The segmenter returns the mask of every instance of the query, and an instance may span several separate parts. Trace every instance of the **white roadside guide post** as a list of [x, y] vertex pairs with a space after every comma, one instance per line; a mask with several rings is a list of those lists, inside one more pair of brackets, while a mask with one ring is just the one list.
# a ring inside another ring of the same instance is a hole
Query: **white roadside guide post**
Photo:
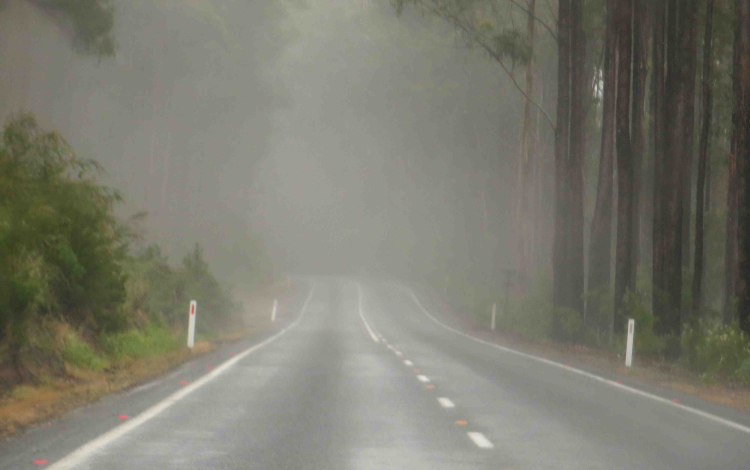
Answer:
[[187, 344], [188, 348], [192, 349], [194, 345], [195, 330], [195, 326], [197, 310], [197, 303], [195, 300], [191, 300], [189, 310], [189, 320], [188, 331]]
[[491, 326], [491, 330], [493, 331], [495, 330], [496, 322], [496, 303], [493, 303], [492, 307]]
[[273, 303], [272, 313], [271, 320], [273, 322], [275, 322], [276, 314], [277, 313], [278, 301], [275, 299]]
[[629, 318], [628, 325], [628, 331], [626, 351], [625, 365], [629, 368], [632, 366], [633, 340], [634, 336], [634, 320]]

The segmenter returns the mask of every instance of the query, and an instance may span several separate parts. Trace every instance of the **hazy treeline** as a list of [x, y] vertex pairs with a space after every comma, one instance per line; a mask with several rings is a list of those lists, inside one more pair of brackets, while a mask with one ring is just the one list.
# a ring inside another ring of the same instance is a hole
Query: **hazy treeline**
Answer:
[[100, 168], [96, 161], [79, 159], [59, 133], [40, 131], [33, 117], [26, 115], [7, 123], [0, 139], [1, 216], [0, 253], [0, 364], [13, 369], [17, 379], [28, 378], [29, 371], [39, 359], [39, 335], [48, 334], [49, 321], [65, 322], [96, 344], [117, 348], [111, 336], [130, 329], [163, 328], [176, 332], [183, 331], [188, 302], [193, 299], [200, 301], [202, 319], [198, 333], [205, 333], [236, 324], [237, 319], [231, 316], [242, 308], [232, 300], [231, 293], [215, 279], [204, 259], [202, 250], [198, 244], [177, 269], [172, 267], [157, 245], [138, 248], [137, 217], [123, 222], [115, 214], [115, 205], [122, 201], [119, 193], [99, 184], [96, 179]]
[[[745, 162], [750, 156], [747, 135], [749, 71], [745, 69], [750, 55], [748, 1], [598, 1], [562, 0], [555, 2], [488, 0], [394, 0], [396, 12], [421, 11], [457, 29], [466, 43], [485, 52], [488, 59], [498, 64], [498, 73], [515, 77], [515, 91], [525, 98], [527, 106], [518, 116], [521, 139], [514, 196], [517, 256], [506, 276], [495, 277], [495, 288], [460, 306], [485, 313], [493, 300], [501, 304], [508, 278], [517, 311], [507, 313], [523, 322], [521, 311], [538, 318], [540, 307], [546, 312], [541, 329], [556, 339], [609, 344], [623, 333], [627, 317], [636, 317], [649, 344], [648, 351], [676, 358], [682, 349], [693, 366], [707, 347], [725, 348], [735, 371], [750, 357], [746, 336], [750, 331], [745, 268], [746, 211], [750, 204], [744, 195]], [[534, 235], [535, 219], [546, 204], [554, 207], [552, 239], [539, 239]], [[444, 282], [433, 282], [455, 298], [466, 295], [466, 285], [451, 286], [448, 269]], [[557, 99], [551, 107], [536, 91], [554, 80]], [[550, 242], [553, 256], [544, 260], [528, 256]], [[710, 346], [716, 332], [730, 333], [732, 344]], [[553, 180], [551, 200], [533, 198], [549, 190], [545, 176]], [[533, 172], [539, 160], [554, 160], [554, 167]], [[547, 69], [549, 56], [556, 56], [556, 69]], [[551, 124], [553, 133], [542, 132]]]
[[[0, 114], [7, 117], [0, 140], [0, 265], [0, 381], [4, 385], [34, 378], [38, 371], [61, 370], [63, 362], [83, 367], [101, 368], [111, 359], [163, 352], [179, 346], [175, 336], [184, 330], [188, 301], [198, 300], [202, 321], [197, 324], [199, 336], [241, 324], [241, 305], [235, 302], [228, 287], [217, 280], [205, 259], [202, 246], [195, 244], [177, 267], [170, 263], [159, 245], [144, 243], [143, 224], [148, 220], [144, 212], [132, 216], [120, 192], [102, 184], [106, 171], [98, 160], [111, 158], [107, 150], [96, 159], [80, 157], [60, 132], [43, 130], [33, 115], [22, 111], [39, 96], [32, 87], [36, 79], [27, 72], [34, 64], [25, 54], [38, 45], [34, 30], [45, 33], [38, 42], [45, 43], [46, 28], [54, 36], [67, 38], [67, 44], [48, 43], [50, 47], [64, 52], [66, 47], [81, 55], [93, 55], [98, 61], [114, 61], [122, 29], [115, 20], [122, 20], [112, 2], [101, 0], [86, 1], [19, 2], [11, 0], [0, 4], [0, 17], [14, 26], [5, 29], [0, 45], [10, 70], [2, 87]], [[265, 282], [273, 272], [260, 245], [251, 242], [240, 251], [253, 261], [247, 282]], [[194, 6], [220, 39], [223, 26], [198, 4]], [[88, 141], [83, 146], [89, 155], [102, 149], [101, 142]], [[39, 106], [46, 121], [55, 116], [55, 106]], [[56, 77], [54, 63], [42, 78], [47, 82]], [[20, 43], [19, 38], [31, 39], [32, 43]], [[156, 145], [151, 146], [152, 165]], [[42, 95], [51, 91], [42, 85]], [[66, 53], [71, 62], [78, 60]], [[151, 131], [156, 140], [157, 128]]]

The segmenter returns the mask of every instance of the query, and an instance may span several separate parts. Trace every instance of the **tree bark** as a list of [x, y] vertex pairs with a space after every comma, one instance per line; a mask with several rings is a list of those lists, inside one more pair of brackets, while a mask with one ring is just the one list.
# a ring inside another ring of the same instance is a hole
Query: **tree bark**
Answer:
[[[736, 99], [740, 94], [739, 89], [740, 27], [736, 24], [734, 37], [733, 68], [733, 92], [735, 99], [732, 115], [732, 124], [733, 130], [730, 148], [727, 189], [726, 243], [725, 248], [725, 287], [723, 311], [723, 319], [725, 324], [731, 324], [736, 318], [736, 307], [735, 303], [738, 272], [737, 252], [738, 236], [738, 181], [737, 166], [739, 123], [739, 104]], [[734, 9], [738, 9], [737, 2]]]
[[[525, 91], [526, 95], [523, 119], [521, 145], [521, 159], [519, 169], [519, 215], [518, 219], [519, 235], [519, 272], [523, 273], [525, 278], [529, 278], [529, 270], [531, 266], [531, 253], [533, 242], [533, 223], [530, 206], [533, 195], [532, 175], [535, 147], [534, 143], [535, 136], [534, 121], [532, 111], [532, 98], [534, 94], [534, 63], [533, 54], [526, 67]], [[533, 52], [535, 37], [535, 8], [536, 0], [529, 0], [528, 5], [527, 33], [526, 44]]]
[[637, 272], [640, 261], [641, 250], [640, 245], [641, 223], [643, 200], [641, 196], [643, 175], [643, 158], [646, 151], [646, 131], [645, 126], [646, 100], [646, 81], [648, 73], [647, 57], [650, 28], [649, 0], [635, 0], [633, 18], [633, 69], [631, 143], [632, 141], [633, 183], [632, 202], [633, 244], [631, 254], [631, 277], [629, 284], [632, 289], [636, 289]]
[[698, 174], [696, 190], [695, 248], [692, 292], [693, 298], [692, 312], [696, 316], [701, 310], [701, 295], [703, 276], [704, 246], [704, 220], [707, 162], [707, 156], [709, 144], [713, 101], [712, 68], [712, 31], [714, 0], [708, 0], [705, 19], [702, 83], [702, 118], [699, 149]]
[[656, 326], [657, 333], [670, 336], [665, 353], [670, 358], [678, 358], [680, 351], [680, 338], [682, 318], [682, 253], [683, 235], [682, 231], [684, 203], [684, 172], [692, 160], [693, 111], [695, 70], [694, 63], [697, 29], [697, 0], [687, 0], [679, 3], [675, 0], [668, 0], [666, 45], [667, 57], [665, 67], [667, 72], [666, 111], [664, 118], [664, 159], [661, 170], [661, 179], [655, 182], [661, 192], [661, 215], [658, 229], [654, 228], [662, 256], [660, 260], [659, 279], [654, 278], [654, 312], [658, 319]]
[[652, 61], [654, 69], [652, 78], [653, 86], [652, 110], [653, 140], [654, 150], [652, 158], [654, 163], [652, 238], [652, 281], [653, 285], [652, 304], [652, 310], [655, 316], [660, 319], [666, 303], [665, 298], [666, 287], [664, 281], [664, 266], [665, 250], [662, 230], [664, 211], [664, 199], [665, 193], [663, 185], [666, 159], [665, 154], [665, 132], [664, 125], [666, 110], [666, 5], [665, 0], [657, 0], [653, 10], [654, 33], [653, 42]]
[[[570, 255], [569, 272], [571, 279], [571, 299], [570, 308], [583, 318], [584, 308], [584, 209], [584, 198], [583, 165], [585, 148], [584, 131], [585, 119], [584, 98], [587, 88], [587, 77], [585, 69], [586, 47], [583, 25], [583, 0], [571, 0], [571, 120], [570, 129], [570, 162], [568, 170], [570, 197], [570, 228], [569, 251]], [[573, 340], [582, 342], [584, 331], [581, 327], [578, 332], [573, 332]]]
[[599, 171], [595, 206], [591, 226], [589, 256], [588, 291], [591, 295], [587, 298], [586, 313], [587, 327], [597, 330], [601, 333], [609, 331], [609, 313], [602, 311], [601, 293], [604, 288], [610, 285], [611, 250], [613, 195], [613, 173], [616, 82], [616, 47], [617, 43], [615, 7], [616, 0], [607, 0], [607, 5], [604, 47], [603, 88], [602, 122]]
[[684, 74], [685, 84], [684, 96], [685, 104], [685, 121], [683, 129], [683, 170], [681, 190], [681, 197], [683, 206], [682, 231], [682, 258], [683, 268], [689, 269], [690, 265], [691, 245], [690, 241], [691, 229], [690, 225], [692, 214], [692, 166], [694, 162], [695, 134], [695, 99], [696, 91], [698, 19], [698, 0], [688, 0], [682, 5], [686, 12], [680, 19], [681, 23], [680, 34], [685, 49], [681, 50], [683, 54], [680, 65], [686, 67]]
[[565, 334], [562, 325], [559, 309], [568, 305], [571, 291], [567, 260], [568, 256], [568, 206], [567, 168], [569, 157], [570, 89], [570, 60], [571, 56], [570, 29], [570, 8], [571, 0], [558, 0], [558, 81], [555, 138], [555, 204], [553, 254], [553, 298], [552, 337], [559, 340], [564, 339]]
[[618, 0], [616, 12], [618, 29], [617, 38], [617, 61], [616, 138], [618, 182], [617, 226], [615, 281], [614, 316], [614, 334], [620, 334], [626, 331], [622, 314], [623, 299], [627, 291], [633, 287], [629, 285], [631, 278], [633, 238], [632, 207], [633, 197], [633, 169], [630, 128], [632, 37], [633, 0]]
[[746, 333], [750, 334], [750, 0], [736, 0], [736, 16], [738, 32], [738, 68], [735, 104], [738, 108], [737, 131], [737, 158], [739, 200], [738, 209], [738, 269], [737, 290], [739, 326]]

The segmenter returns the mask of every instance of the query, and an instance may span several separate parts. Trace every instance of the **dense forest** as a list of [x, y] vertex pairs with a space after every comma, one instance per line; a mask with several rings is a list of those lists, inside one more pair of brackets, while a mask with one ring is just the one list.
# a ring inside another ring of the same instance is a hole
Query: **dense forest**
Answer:
[[[276, 269], [306, 273], [367, 274], [426, 282], [486, 328], [493, 303], [499, 305], [501, 327], [528, 336], [622, 351], [626, 319], [637, 320], [636, 354], [685, 363], [698, 371], [744, 380], [750, 378], [749, 263], [750, 190], [745, 180], [750, 168], [750, 6], [748, 0], [398, 0], [347, 4], [346, 42], [315, 28], [315, 14], [330, 15], [328, 2], [272, 2], [257, 11], [258, 27], [245, 28], [244, 8], [235, 3], [172, 0], [159, 3], [94, 0], [0, 0], [0, 15], [25, 14], [21, 4], [54, 20], [69, 42], [65, 47], [94, 64], [120, 64], [98, 76], [119, 83], [77, 96], [67, 64], [52, 66], [41, 82], [50, 91], [34, 112], [45, 117], [43, 127], [22, 110], [36, 96], [26, 71], [3, 84], [2, 115], [8, 116], [1, 148], [3, 171], [0, 354], [23, 377], [22, 353], [29, 350], [28, 332], [48, 318], [63, 318], [90, 336], [111, 335], [152, 322], [176, 325], [190, 278], [211, 292], [219, 313], [236, 308], [207, 267], [199, 246], [176, 268], [167, 264], [165, 252], [185, 251], [186, 237], [174, 237], [175, 226], [193, 220], [206, 239], [224, 222], [222, 263], [264, 280], [274, 271], [262, 248], [249, 240], [253, 222], [274, 251]], [[139, 218], [129, 219], [119, 194], [100, 183], [101, 165], [78, 157], [60, 133], [41, 130], [51, 117], [80, 140], [87, 155], [109, 159], [117, 180], [134, 185], [126, 195], [147, 206], [164, 250], [139, 243]], [[289, 94], [296, 98], [326, 92], [306, 115], [286, 101], [285, 91], [267, 85], [251, 60], [272, 62], [282, 55], [281, 67], [318, 72]], [[85, 136], [80, 121], [104, 133], [82, 109], [84, 99], [116, 112], [106, 117], [125, 129], [121, 140]], [[339, 56], [319, 62], [303, 55], [294, 28], [321, 42], [303, 44], [322, 55], [333, 49]], [[284, 155], [262, 160], [274, 125], [288, 133], [274, 142]], [[251, 32], [266, 22], [275, 28], [263, 33], [267, 51], [253, 50]], [[363, 87], [346, 89], [335, 76], [353, 68]], [[54, 113], [55, 90], [66, 93], [68, 115]], [[24, 36], [5, 34], [3, 50], [22, 49]], [[274, 122], [282, 112], [304, 116], [297, 121]], [[128, 152], [145, 156], [131, 167], [123, 163]], [[240, 89], [262, 90], [252, 98]], [[305, 134], [288, 123], [311, 128]], [[338, 146], [329, 161], [325, 152]]]
[[[148, 243], [142, 225], [149, 215], [142, 211], [129, 216], [124, 208], [127, 195], [102, 183], [107, 169], [95, 158], [81, 158], [60, 131], [43, 129], [33, 114], [14, 107], [2, 110], [8, 117], [0, 134], [0, 322], [0, 390], [21, 382], [38, 383], [51, 373], [64, 376], [68, 366], [99, 370], [119, 360], [162, 354], [182, 347], [189, 300], [199, 301], [202, 320], [197, 327], [201, 339], [241, 325], [242, 305], [234, 300], [229, 287], [215, 277], [206, 260], [203, 246], [193, 241], [193, 249], [176, 265], [170, 262], [158, 244]], [[114, 61], [117, 41], [114, 34], [115, 10], [111, 2], [98, 0], [29, 2], [64, 25], [73, 52], [101, 61]], [[267, 279], [266, 265], [255, 266], [260, 281]], [[14, 101], [6, 94], [1, 101], [11, 107]], [[5, 3], [0, 1], [0, 15], [4, 13]]]
[[[750, 1], [561, 0], [557, 2], [458, 0], [397, 0], [392, 3], [398, 14], [418, 11], [452, 26], [468, 47], [482, 51], [513, 84], [526, 103], [521, 116], [514, 209], [516, 247], [512, 266], [488, 276], [485, 272], [458, 283], [444, 273], [433, 273], [430, 284], [450, 297], [455, 308], [471, 312], [486, 326], [490, 305], [505, 298], [505, 327], [559, 340], [621, 349], [627, 318], [635, 318], [640, 337], [636, 336], [637, 352], [681, 360], [695, 368], [747, 379], [750, 368], [750, 307], [748, 293], [748, 214], [750, 193], [745, 182], [749, 169]], [[555, 100], [549, 99], [550, 75], [556, 76]], [[553, 73], [546, 58], [557, 56]], [[535, 255], [551, 248], [549, 258]], [[549, 238], [539, 234], [551, 225]], [[553, 159], [554, 170], [544, 165]]]

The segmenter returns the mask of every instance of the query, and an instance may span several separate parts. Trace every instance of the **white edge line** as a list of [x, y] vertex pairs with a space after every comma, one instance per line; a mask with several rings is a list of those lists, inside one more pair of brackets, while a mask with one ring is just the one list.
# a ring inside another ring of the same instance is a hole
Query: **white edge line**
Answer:
[[362, 303], [362, 289], [360, 284], [357, 284], [358, 293], [359, 301], [359, 314], [368, 332], [372, 339], [375, 343], [379, 343], [380, 341], [367, 322], [363, 314]]
[[293, 323], [292, 323], [274, 335], [255, 345], [245, 351], [226, 361], [201, 378], [179, 390], [141, 413], [135, 417], [103, 434], [83, 445], [48, 467], [49, 470], [59, 470], [77, 467], [99, 449], [103, 447], [150, 420], [183, 398], [216, 378], [243, 358], [272, 342], [297, 325], [304, 316], [308, 304], [312, 297], [315, 287], [314, 283], [298, 317]]
[[551, 366], [566, 370], [616, 388], [671, 406], [726, 426], [745, 433], [750, 434], [750, 427], [712, 414], [680, 403], [677, 403], [663, 397], [646, 392], [591, 373], [546, 359], [483, 340], [470, 335], [446, 325], [435, 318], [424, 308], [414, 292], [404, 286], [399, 286], [410, 295], [425, 315], [438, 325], [448, 330], [477, 342], [500, 350], [506, 352], [547, 364]]
[[488, 449], [494, 448], [494, 444], [485, 437], [483, 433], [479, 432], [467, 432], [468, 437], [477, 445], [477, 447]]
[[436, 398], [440, 404], [443, 408], [455, 408], [455, 405], [449, 398], [443, 397]]
[[417, 379], [421, 382], [425, 383], [430, 382], [430, 380], [427, 376], [423, 375], [417, 375]]

